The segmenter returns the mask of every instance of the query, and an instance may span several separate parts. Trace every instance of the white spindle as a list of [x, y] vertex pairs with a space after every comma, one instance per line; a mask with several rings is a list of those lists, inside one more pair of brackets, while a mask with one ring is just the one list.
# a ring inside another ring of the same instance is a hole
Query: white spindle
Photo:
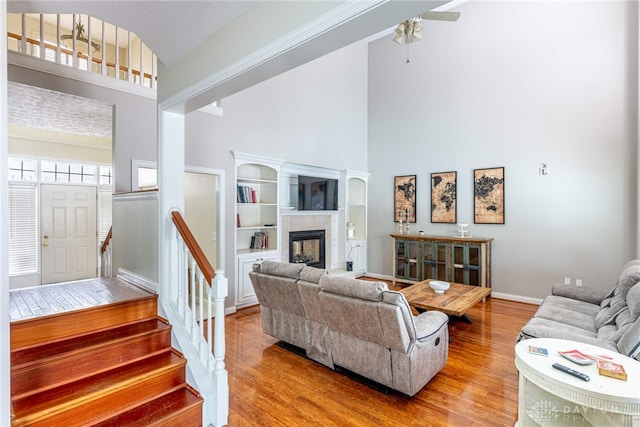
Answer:
[[40, 38], [39, 45], [39, 55], [40, 59], [44, 60], [46, 56], [45, 43], [44, 27], [44, 23], [43, 14], [39, 14], [39, 31], [40, 35], [39, 40]]
[[61, 45], [59, 41], [61, 40], [60, 21], [60, 14], [57, 14], [56, 21], [56, 46], [55, 61], [57, 64], [61, 64]]
[[115, 26], [115, 62], [114, 77], [119, 80], [121, 79], [120, 76], [120, 62], [119, 41], [119, 33], [118, 28], [119, 27]]
[[[182, 238], [176, 233], [179, 247], [178, 266], [179, 271], [178, 276], [184, 278], [184, 297], [176, 295], [176, 300], [169, 304], [179, 305], [178, 299], [184, 299], [185, 304], [184, 310], [178, 309], [178, 315], [184, 318], [175, 323], [184, 322], [190, 343], [188, 353], [192, 355], [189, 359], [189, 363], [198, 363], [208, 374], [206, 380], [209, 384], [205, 388], [214, 392], [205, 396], [205, 413], [209, 418], [206, 425], [222, 426], [227, 424], [229, 408], [229, 398], [228, 375], [224, 362], [225, 352], [225, 333], [224, 302], [228, 292], [228, 283], [223, 271], [218, 270], [210, 286]], [[204, 325], [205, 320], [207, 322], [206, 333]]]
[[92, 72], [93, 72], [92, 57], [92, 38], [91, 23], [91, 19], [87, 14], [87, 41], [88, 39], [87, 46], [87, 71]]
[[144, 60], [143, 55], [143, 45], [142, 40], [138, 37], [139, 43], [139, 66], [140, 78], [139, 85], [143, 86], [144, 84], [144, 69], [143, 64]]
[[102, 44], [101, 51], [101, 60], [100, 73], [104, 75], [106, 75], [108, 70], [106, 59], [106, 50], [107, 44], [106, 46], [105, 29], [105, 25], [104, 21], [101, 21], [102, 25], [101, 32], [101, 40]]
[[76, 40], [77, 34], [77, 30], [75, 22], [76, 22], [76, 16], [77, 15], [73, 14], [72, 25], [72, 60], [73, 68], [78, 69], [79, 67], [79, 63], [77, 47]]
[[197, 326], [196, 309], [196, 285], [195, 274], [196, 264], [193, 258], [190, 265], [190, 287], [191, 303], [190, 307], [191, 311], [191, 319], [192, 333], [194, 335], [193, 328]]
[[127, 53], [127, 77], [129, 82], [133, 84], [133, 75], [131, 65], [132, 55], [132, 51], [131, 32], [129, 31], [126, 33], [128, 34]]
[[27, 16], [26, 14], [22, 14], [21, 19], [22, 17], [21, 39], [19, 44], [20, 48], [19, 49], [20, 53], [24, 54], [28, 54], [27, 49], [27, 36], [26, 32], [27, 20]]
[[198, 308], [199, 328], [200, 336], [203, 337], [204, 335], [204, 314], [203, 310], [204, 298], [204, 277], [201, 271], [198, 268]]
[[[213, 350], [212, 345], [213, 341], [212, 328], [213, 313], [212, 312], [212, 290], [215, 283], [215, 279], [211, 285], [212, 286], [207, 287], [207, 333], [207, 349], [210, 356]], [[214, 367], [211, 362], [212, 358], [208, 356], [207, 361], [207, 369], [211, 372], [213, 371]]]

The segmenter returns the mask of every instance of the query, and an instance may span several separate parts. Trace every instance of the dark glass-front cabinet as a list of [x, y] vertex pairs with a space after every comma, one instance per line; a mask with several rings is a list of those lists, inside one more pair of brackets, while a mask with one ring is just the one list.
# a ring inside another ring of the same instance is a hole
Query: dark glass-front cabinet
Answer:
[[435, 279], [476, 286], [491, 287], [491, 276], [490, 272], [491, 260], [491, 243], [493, 239], [487, 238], [464, 238], [437, 236], [427, 236], [400, 234], [392, 234], [394, 245], [394, 271], [395, 281], [411, 283], [428, 279]]
[[447, 273], [448, 245], [446, 243], [438, 242], [421, 242], [422, 250], [422, 271], [420, 276], [420, 280], [433, 279], [447, 281], [445, 280], [450, 280]]
[[451, 245], [453, 253], [452, 254], [453, 282], [479, 286], [481, 283], [481, 273], [482, 267], [480, 263], [481, 259], [481, 246], [473, 244], [454, 244]]
[[419, 278], [418, 271], [419, 267], [418, 262], [418, 250], [419, 242], [399, 240], [395, 242], [395, 276], [402, 279], [415, 281]]

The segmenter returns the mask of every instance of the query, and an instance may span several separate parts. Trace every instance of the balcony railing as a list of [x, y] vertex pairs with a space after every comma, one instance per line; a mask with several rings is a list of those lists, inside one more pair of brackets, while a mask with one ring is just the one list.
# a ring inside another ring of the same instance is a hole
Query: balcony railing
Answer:
[[[56, 43], [47, 40], [60, 40], [63, 31], [69, 31], [75, 38], [80, 24], [78, 15], [72, 15], [73, 22], [79, 21], [72, 31], [61, 28], [60, 24], [62, 15], [57, 15], [55, 30], [51, 29], [51, 25], [45, 25], [44, 15], [28, 14], [16, 14], [21, 17], [18, 30], [22, 29], [22, 34], [13, 31], [8, 31], [8, 50], [85, 71], [103, 75], [153, 89], [157, 89], [157, 78], [156, 71], [157, 57], [131, 32], [112, 26], [111, 36], [112, 42], [106, 42], [107, 35], [105, 29], [106, 23], [84, 15], [86, 21], [95, 22], [102, 27], [101, 38], [91, 38], [89, 25], [88, 45], [97, 44], [94, 40], [100, 41], [102, 45], [98, 55], [92, 54], [89, 48], [87, 53], [80, 52], [76, 45], [76, 40], [72, 39], [71, 49], [60, 42]], [[134, 65], [132, 53], [137, 50], [139, 55], [137, 59], [138, 67]], [[27, 28], [36, 35], [46, 35], [35, 38], [27, 36]], [[120, 38], [127, 41], [123, 48]], [[107, 48], [109, 56], [116, 60], [107, 60]], [[120, 33], [124, 33], [122, 37], [118, 37]], [[46, 32], [55, 33], [50, 35]]]

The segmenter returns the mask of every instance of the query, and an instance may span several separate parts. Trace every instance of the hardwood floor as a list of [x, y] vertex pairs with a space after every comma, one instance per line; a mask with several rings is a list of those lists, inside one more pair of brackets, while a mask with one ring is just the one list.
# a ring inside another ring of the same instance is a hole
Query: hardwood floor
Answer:
[[[225, 363], [229, 374], [230, 398], [229, 426], [396, 426], [512, 426], [517, 417], [518, 377], [514, 362], [515, 339], [520, 329], [536, 311], [537, 306], [490, 298], [473, 307], [468, 313], [473, 324], [454, 318], [449, 323], [450, 339], [448, 364], [413, 398], [392, 391], [385, 394], [341, 373], [329, 369], [279, 346], [276, 340], [262, 332], [259, 306], [248, 307], [226, 317], [227, 342]], [[46, 286], [11, 292], [10, 310], [12, 321], [61, 311], [128, 299], [145, 292], [137, 288], [114, 291], [112, 286], [100, 285], [100, 281], [76, 282], [66, 289]]]
[[229, 426], [394, 426], [513, 426], [517, 417], [518, 377], [514, 362], [514, 346], [517, 333], [536, 310], [538, 306], [490, 298], [484, 303], [480, 302], [468, 312], [474, 323], [470, 324], [454, 318], [449, 323], [451, 340], [447, 365], [428, 383], [426, 387], [412, 398], [393, 391], [385, 394], [346, 376], [280, 347], [275, 339], [262, 333], [260, 312], [257, 306], [247, 308], [227, 317], [227, 354], [225, 362], [229, 372], [230, 400]]

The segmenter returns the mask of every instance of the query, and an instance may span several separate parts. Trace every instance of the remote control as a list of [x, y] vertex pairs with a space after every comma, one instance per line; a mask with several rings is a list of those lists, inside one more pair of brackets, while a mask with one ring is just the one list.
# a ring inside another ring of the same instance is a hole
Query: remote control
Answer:
[[572, 369], [559, 363], [555, 363], [551, 366], [554, 368], [564, 372], [581, 379], [587, 382], [590, 381], [590, 377], [587, 375], [581, 372]]

